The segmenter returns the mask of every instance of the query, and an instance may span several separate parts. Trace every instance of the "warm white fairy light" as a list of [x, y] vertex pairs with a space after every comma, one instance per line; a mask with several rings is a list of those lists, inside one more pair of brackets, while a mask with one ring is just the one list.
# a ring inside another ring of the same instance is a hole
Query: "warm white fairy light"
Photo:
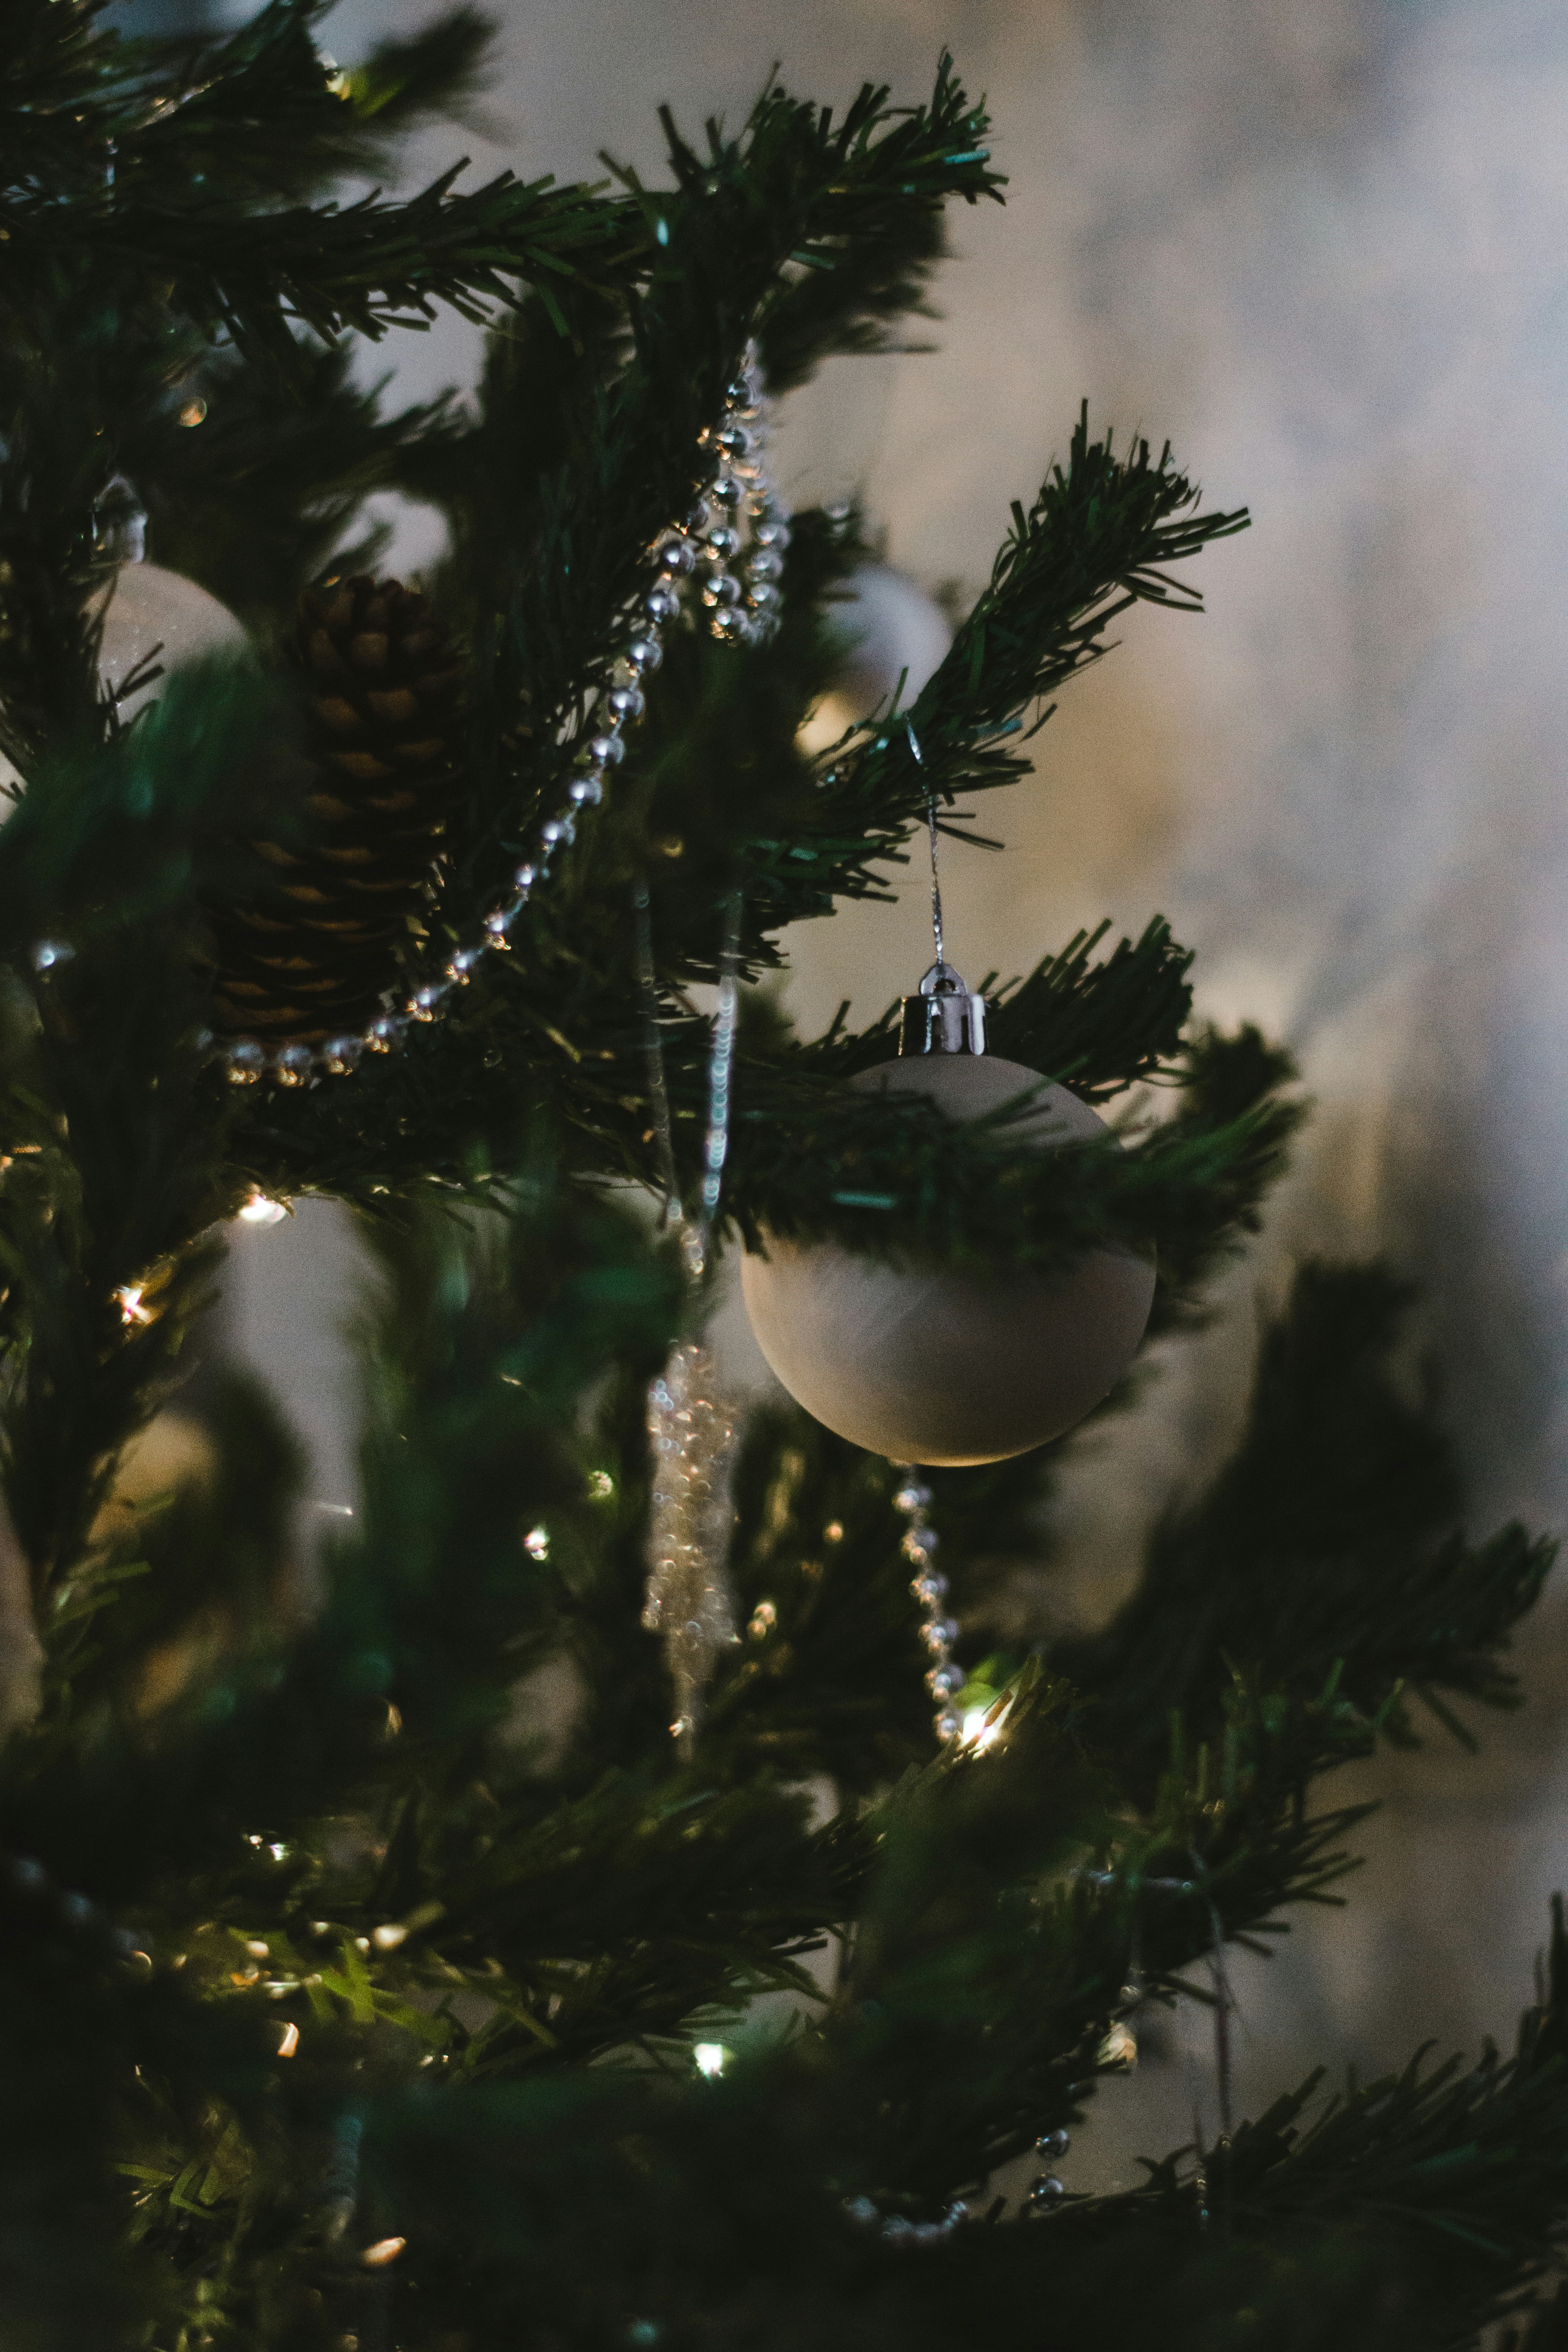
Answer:
[[115, 1294], [124, 1323], [128, 1326], [145, 1326], [154, 1319], [153, 1311], [143, 1304], [143, 1286], [140, 1285], [127, 1285], [117, 1290]]
[[289, 1213], [285, 1204], [254, 1189], [237, 1213], [238, 1220], [253, 1226], [268, 1226], [279, 1222]]
[[1000, 1736], [1002, 1722], [1000, 1718], [990, 1720], [990, 1704], [967, 1709], [963, 1716], [960, 1744], [966, 1748], [982, 1751], [993, 1746]]
[[698, 2042], [693, 2048], [693, 2061], [699, 2074], [708, 2079], [715, 2079], [722, 2074], [730, 2053], [721, 2042]]
[[297, 2022], [290, 2021], [284, 2027], [278, 2053], [279, 2058], [289, 2058], [297, 2053], [300, 2042], [300, 2030]]

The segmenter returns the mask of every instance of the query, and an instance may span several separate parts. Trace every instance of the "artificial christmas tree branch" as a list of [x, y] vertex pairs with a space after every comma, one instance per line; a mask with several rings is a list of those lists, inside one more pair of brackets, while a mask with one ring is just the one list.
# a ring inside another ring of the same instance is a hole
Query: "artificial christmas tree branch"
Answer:
[[[889, 889], [918, 826], [964, 837], [963, 793], [1024, 780], [1028, 737], [1133, 602], [1197, 609], [1181, 565], [1246, 520], [1201, 503], [1172, 457], [1077, 425], [927, 687], [809, 760], [799, 724], [834, 681], [867, 532], [853, 514], [768, 515], [769, 626], [719, 643], [699, 597], [658, 599], [657, 643], [627, 654], [666, 541], [710, 551], [720, 422], [744, 463], [750, 344], [777, 393], [836, 353], [889, 348], [925, 304], [948, 202], [998, 197], [985, 121], [944, 58], [922, 107], [866, 85], [841, 114], [770, 85], [737, 133], [668, 134], [664, 182], [435, 181], [405, 203], [365, 189], [410, 127], [472, 105], [488, 30], [463, 9], [339, 72], [314, 47], [314, 0], [279, 0], [216, 41], [121, 43], [89, 0], [16, 0], [0, 25], [0, 736], [23, 780], [0, 856], [0, 1437], [44, 1660], [0, 1760], [0, 2037], [13, 2126], [0, 2158], [0, 2326], [28, 2347], [484, 2352], [489, 2345], [949, 2347], [976, 2332], [1068, 2345], [1460, 2346], [1540, 2281], [1568, 2213], [1556, 1987], [1507, 2063], [1396, 2076], [1309, 2122], [1311, 2085], [1125, 2197], [994, 2196], [996, 2168], [1093, 2116], [1110, 2029], [1140, 2000], [1198, 1999], [1216, 1950], [1340, 1897], [1364, 1807], [1324, 1801], [1321, 1776], [1468, 1701], [1510, 1702], [1503, 1654], [1550, 1558], [1517, 1528], [1472, 1544], [1434, 1402], [1394, 1376], [1401, 1292], [1380, 1269], [1310, 1268], [1263, 1343], [1250, 1416], [1220, 1476], [1154, 1529], [1132, 1601], [1105, 1630], [1036, 1638], [986, 1622], [999, 1559], [1041, 1564], [1057, 1450], [934, 1479], [912, 1517], [901, 1471], [790, 1411], [757, 1415], [739, 1463], [731, 1562], [745, 1635], [719, 1663], [695, 1756], [676, 1751], [660, 1657], [638, 1625], [651, 1483], [644, 1388], [700, 1308], [675, 1247], [606, 1200], [625, 1181], [679, 1193], [722, 1174], [718, 1228], [1019, 1283], [1109, 1244], [1158, 1253], [1160, 1329], [1200, 1320], [1213, 1276], [1254, 1230], [1301, 1113], [1288, 1059], [1257, 1033], [1193, 1025], [1187, 952], [1158, 919], [1115, 946], [1083, 934], [992, 995], [995, 1045], [1093, 1102], [1147, 1087], [1121, 1139], [1026, 1154], [1016, 1105], [968, 1121], [849, 1085], [892, 1055], [890, 1019], [805, 1040], [753, 999], [718, 1127], [713, 1032], [688, 992], [734, 961], [749, 980], [784, 967], [789, 926]], [[243, 1381], [206, 1384], [201, 1474], [134, 1507], [116, 1499], [117, 1464], [169, 1396], [212, 1276], [208, 1232], [253, 1192], [354, 1202], [376, 1269], [363, 1317], [363, 1501], [300, 1603], [298, 1450]], [[282, 1039], [441, 967], [527, 858], [532, 878], [443, 1019], [333, 1081], [229, 1090], [202, 1032], [247, 1017]], [[242, 609], [258, 658], [103, 679], [100, 616], [146, 509], [150, 552]], [[353, 384], [345, 338], [378, 339], [444, 305], [496, 321], [476, 412], [450, 399], [392, 415]], [[440, 507], [450, 536], [425, 602], [372, 578], [364, 496], [393, 488]], [[638, 728], [596, 761], [579, 750], [610, 682], [635, 675]], [[935, 1753], [921, 1629], [973, 1675]], [[341, 926], [348, 873], [385, 891], [401, 924]], [[538, 830], [576, 781], [574, 824], [541, 875]], [[307, 678], [280, 660], [307, 589]]]

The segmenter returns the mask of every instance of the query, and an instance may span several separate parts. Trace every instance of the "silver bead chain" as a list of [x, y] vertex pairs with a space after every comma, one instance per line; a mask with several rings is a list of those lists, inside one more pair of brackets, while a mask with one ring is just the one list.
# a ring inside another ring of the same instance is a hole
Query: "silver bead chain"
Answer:
[[[204, 1038], [207, 1055], [233, 1085], [299, 1087], [353, 1073], [367, 1056], [399, 1051], [414, 1027], [437, 1023], [489, 952], [508, 951], [510, 932], [536, 890], [548, 879], [555, 855], [573, 845], [577, 810], [598, 803], [625, 755], [626, 733], [645, 714], [643, 682], [662, 662], [662, 634], [680, 615], [683, 591], [696, 592], [710, 634], [721, 641], [742, 645], [765, 644], [778, 629], [784, 554], [791, 540], [787, 514], [765, 469], [768, 420], [755, 345], [749, 345], [741, 374], [728, 387], [721, 418], [700, 436], [700, 450], [714, 469], [700, 500], [650, 551], [651, 579], [628, 613], [626, 641], [583, 734], [564, 805], [539, 827], [537, 845], [512, 874], [510, 894], [483, 915], [474, 933], [456, 948], [440, 972], [354, 1032], [334, 1036], [317, 1046], [298, 1043], [268, 1047], [253, 1039]], [[28, 961], [40, 977], [75, 952], [65, 940], [35, 944]]]
[[966, 1682], [964, 1671], [952, 1661], [952, 1647], [959, 1629], [946, 1611], [949, 1581], [934, 1566], [941, 1542], [928, 1517], [933, 1496], [914, 1465], [903, 1465], [903, 1480], [892, 1499], [907, 1525], [900, 1547], [903, 1556], [916, 1570], [910, 1588], [921, 1608], [921, 1637], [931, 1659], [925, 1684], [939, 1705], [932, 1725], [940, 1743], [949, 1746], [961, 1736], [963, 1718], [952, 1702]]

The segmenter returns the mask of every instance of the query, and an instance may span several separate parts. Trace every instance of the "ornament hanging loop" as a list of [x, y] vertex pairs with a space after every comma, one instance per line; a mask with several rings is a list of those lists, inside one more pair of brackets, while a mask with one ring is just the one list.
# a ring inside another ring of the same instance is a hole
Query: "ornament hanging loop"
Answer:
[[[930, 840], [931, 918], [935, 961], [921, 982], [919, 993], [900, 999], [900, 1055], [950, 1054], [982, 1055], [985, 1052], [985, 1009], [983, 998], [970, 992], [958, 971], [946, 961], [940, 874], [937, 795], [933, 786], [927, 798], [927, 818]], [[903, 720], [912, 756], [923, 770], [923, 755], [910, 719]]]

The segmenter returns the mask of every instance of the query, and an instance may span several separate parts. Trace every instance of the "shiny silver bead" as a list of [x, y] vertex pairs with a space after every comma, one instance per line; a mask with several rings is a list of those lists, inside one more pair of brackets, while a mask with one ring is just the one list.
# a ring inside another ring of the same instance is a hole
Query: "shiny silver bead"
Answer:
[[456, 985], [466, 985], [481, 960], [481, 950], [476, 948], [466, 948], [454, 954], [446, 967], [446, 977]]
[[710, 608], [736, 606], [741, 603], [743, 593], [740, 583], [730, 572], [720, 571], [711, 575], [704, 584], [701, 593], [703, 604]]
[[658, 669], [662, 660], [662, 649], [658, 641], [647, 635], [632, 640], [626, 646], [625, 657], [629, 668], [639, 677]]
[[356, 1068], [364, 1050], [363, 1041], [358, 1035], [346, 1034], [329, 1039], [321, 1049], [320, 1058], [322, 1068], [330, 1075], [348, 1075]]
[[938, 1617], [929, 1620], [920, 1628], [921, 1637], [928, 1649], [946, 1651], [958, 1637], [959, 1627], [952, 1618]]
[[397, 1014], [387, 1013], [378, 1016], [369, 1024], [363, 1034], [363, 1041], [368, 1050], [377, 1054], [390, 1053], [402, 1043], [407, 1025], [407, 1022]]
[[934, 1697], [943, 1700], [953, 1697], [963, 1687], [967, 1677], [963, 1669], [950, 1663], [943, 1663], [926, 1675], [927, 1687]]
[[483, 919], [487, 948], [493, 951], [510, 951], [510, 943], [508, 933], [515, 910], [497, 908], [490, 910]]
[[690, 541], [683, 537], [671, 537], [661, 542], [656, 551], [656, 561], [660, 571], [670, 577], [682, 578], [689, 576], [696, 565], [696, 551]]
[[784, 569], [783, 556], [772, 548], [759, 547], [750, 556], [748, 565], [749, 575], [753, 582], [774, 582], [782, 575]]
[[721, 562], [728, 562], [740, 554], [743, 543], [740, 532], [730, 525], [721, 524], [710, 530], [706, 536], [705, 548]]
[[569, 798], [576, 804], [597, 804], [602, 801], [604, 789], [602, 775], [590, 772], [574, 777], [569, 786]]
[[275, 1083], [289, 1087], [303, 1085], [313, 1074], [313, 1056], [310, 1048], [302, 1045], [293, 1044], [278, 1050], [270, 1059], [269, 1073]]
[[704, 497], [693, 506], [683, 519], [682, 529], [685, 533], [694, 538], [700, 537], [712, 521], [712, 509]]
[[900, 1549], [907, 1559], [922, 1562], [940, 1549], [940, 1540], [935, 1531], [928, 1527], [910, 1527], [900, 1541]]
[[756, 641], [757, 630], [750, 614], [741, 607], [721, 607], [713, 613], [710, 625], [711, 634], [720, 640], [749, 646]]
[[753, 581], [750, 590], [750, 601], [753, 610], [760, 614], [772, 615], [782, 601], [781, 591], [775, 583], [766, 581]]
[[753, 539], [758, 548], [782, 551], [790, 545], [792, 538], [791, 529], [786, 521], [779, 518], [764, 517], [756, 523], [753, 529]]
[[612, 732], [599, 732], [590, 739], [585, 747], [587, 758], [593, 765], [601, 768], [620, 763], [625, 758], [625, 743], [619, 736]]
[[680, 609], [679, 597], [673, 588], [661, 582], [649, 590], [642, 599], [642, 609], [652, 622], [659, 625], [667, 625], [677, 618]]
[[229, 1083], [238, 1086], [251, 1086], [259, 1081], [266, 1065], [266, 1053], [259, 1044], [246, 1039], [229, 1047], [226, 1059], [226, 1072]]
[[426, 983], [416, 991], [409, 1001], [408, 1011], [414, 1020], [427, 1024], [435, 1020], [444, 997], [449, 992], [447, 986], [435, 983]]
[[965, 2200], [960, 2199], [952, 2201], [947, 2208], [942, 2217], [942, 2228], [951, 2231], [961, 2226], [970, 2219], [969, 2208]]
[[922, 1483], [911, 1480], [904, 1484], [893, 1496], [894, 1507], [903, 1512], [913, 1512], [929, 1507], [934, 1498], [931, 1490]]
[[1044, 2158], [1053, 2161], [1060, 2160], [1067, 2154], [1070, 2145], [1070, 2136], [1065, 2128], [1058, 2126], [1040, 2136], [1036, 2142], [1036, 2152]]
[[744, 458], [750, 455], [753, 446], [753, 436], [745, 425], [737, 421], [724, 425], [715, 436], [717, 447], [729, 458]]
[[637, 686], [627, 685], [612, 687], [604, 698], [605, 706], [617, 722], [631, 723], [640, 719], [646, 708], [645, 697]]
[[743, 498], [743, 486], [734, 474], [727, 470], [719, 475], [710, 486], [710, 497], [715, 503], [726, 509], [731, 509], [739, 507]]
[[1066, 2194], [1064, 2184], [1054, 2175], [1047, 2174], [1037, 2178], [1028, 2189], [1026, 2200], [1029, 2210], [1036, 2212], [1051, 2210]]
[[915, 1598], [924, 1605], [934, 1606], [946, 1598], [949, 1589], [948, 1579], [939, 1571], [928, 1570], [911, 1581], [910, 1590]]
[[532, 863], [523, 863], [515, 869], [512, 878], [514, 887], [521, 898], [525, 898], [531, 891], [537, 878], [536, 868]]
[[945, 1707], [933, 1717], [933, 1727], [937, 1738], [945, 1745], [958, 1737], [962, 1727], [962, 1719], [958, 1713], [951, 1707]]
[[546, 845], [552, 845], [562, 843], [569, 845], [574, 841], [575, 835], [574, 824], [570, 817], [549, 820], [541, 829], [541, 838]]

